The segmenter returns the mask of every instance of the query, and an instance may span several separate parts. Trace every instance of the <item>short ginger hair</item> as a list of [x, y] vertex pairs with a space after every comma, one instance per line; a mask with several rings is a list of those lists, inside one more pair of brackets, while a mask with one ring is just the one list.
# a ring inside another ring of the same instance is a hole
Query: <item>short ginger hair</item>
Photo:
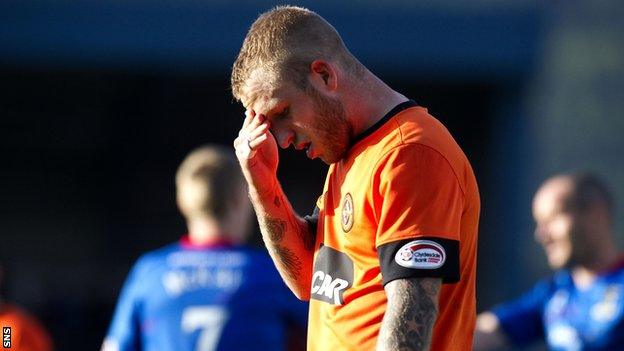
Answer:
[[310, 72], [310, 65], [314, 60], [321, 59], [340, 64], [346, 70], [357, 70], [361, 64], [347, 49], [342, 39], [334, 27], [316, 13], [305, 8], [292, 6], [279, 6], [260, 15], [252, 25], [247, 34], [237, 58], [233, 65], [231, 77], [231, 85], [233, 96], [240, 101], [245, 97], [244, 89], [250, 78], [259, 76], [268, 87], [276, 87], [277, 83], [288, 82], [303, 90], [307, 87], [307, 76]]

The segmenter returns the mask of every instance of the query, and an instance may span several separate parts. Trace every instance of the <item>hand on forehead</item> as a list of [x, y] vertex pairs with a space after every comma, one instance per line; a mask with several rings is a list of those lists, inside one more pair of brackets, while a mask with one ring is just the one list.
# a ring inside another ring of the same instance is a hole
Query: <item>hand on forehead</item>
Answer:
[[276, 109], [283, 103], [283, 99], [279, 98], [274, 90], [261, 90], [259, 85], [257, 90], [250, 90], [243, 102], [244, 107], [248, 110], [252, 111], [256, 114], [261, 114], [267, 116], [275, 112]]
[[257, 115], [261, 114], [268, 117], [275, 113], [276, 110], [280, 104], [280, 100], [276, 98], [271, 98], [266, 95], [262, 95], [254, 101], [246, 108], [253, 111]]

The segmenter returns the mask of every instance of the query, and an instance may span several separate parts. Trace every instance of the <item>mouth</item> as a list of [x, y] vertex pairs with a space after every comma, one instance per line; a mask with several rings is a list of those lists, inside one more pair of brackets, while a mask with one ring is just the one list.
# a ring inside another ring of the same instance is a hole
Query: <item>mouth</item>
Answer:
[[544, 248], [546, 253], [548, 256], [555, 255], [559, 254], [559, 253], [561, 250], [561, 246], [556, 243], [548, 243], [550, 244], [546, 244]]
[[303, 151], [305, 152], [307, 157], [311, 159], [315, 158], [316, 157], [314, 154], [311, 142], [305, 142], [303, 143], [295, 144], [294, 146], [295, 150], [299, 151]]

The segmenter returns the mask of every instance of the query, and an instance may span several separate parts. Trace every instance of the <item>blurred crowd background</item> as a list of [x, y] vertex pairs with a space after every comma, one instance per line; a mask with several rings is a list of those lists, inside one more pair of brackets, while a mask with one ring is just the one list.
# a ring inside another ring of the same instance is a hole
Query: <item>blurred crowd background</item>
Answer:
[[[243, 118], [243, 108], [233, 101], [229, 88], [230, 69], [248, 27], [259, 13], [280, 3], [267, 1], [175, 0], [84, 0], [78, 1], [12, 0], [0, 2], [0, 261], [6, 270], [2, 285], [5, 297], [35, 314], [52, 333], [57, 350], [96, 350], [104, 337], [121, 284], [134, 260], [143, 252], [157, 248], [184, 234], [184, 223], [175, 206], [174, 176], [177, 165], [192, 148], [208, 142], [231, 145]], [[335, 26], [354, 55], [391, 86], [426, 107], [451, 130], [473, 164], [481, 188], [482, 210], [479, 244], [478, 311], [515, 296], [549, 271], [542, 250], [534, 241], [530, 204], [534, 191], [543, 179], [561, 171], [586, 170], [601, 174], [616, 192], [619, 243], [623, 243], [624, 159], [624, 3], [618, 0], [529, 1], [525, 0], [472, 0], [372, 1], [290, 1], [316, 11]], [[302, 153], [281, 151], [280, 178], [287, 194], [300, 214], [310, 212], [322, 188], [326, 167], [321, 161], [309, 161]]]

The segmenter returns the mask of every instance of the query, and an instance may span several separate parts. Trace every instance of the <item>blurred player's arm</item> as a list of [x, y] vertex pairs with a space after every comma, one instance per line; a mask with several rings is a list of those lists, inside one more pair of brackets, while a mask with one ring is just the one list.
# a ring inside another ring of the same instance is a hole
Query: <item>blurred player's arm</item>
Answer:
[[482, 351], [505, 347], [508, 343], [504, 334], [500, 327], [500, 324], [497, 316], [493, 313], [488, 311], [482, 313], [477, 316], [476, 326], [474, 335], [473, 348], [476, 351]]
[[245, 120], [234, 145], [242, 170], [249, 187], [249, 195], [256, 214], [264, 242], [281, 276], [287, 285], [299, 299], [309, 300], [313, 262], [313, 254], [315, 239], [315, 234], [306, 220], [297, 215], [285, 195], [277, 179], [278, 152], [275, 138], [269, 131], [270, 122], [268, 118], [251, 110], [247, 110]]
[[551, 280], [545, 280], [536, 284], [533, 288], [514, 300], [508, 301], [498, 305], [489, 310], [478, 315], [474, 336], [473, 346], [475, 350], [490, 350], [513, 346], [526, 346], [545, 338], [542, 317], [542, 312], [551, 290]]
[[421, 350], [428, 350], [430, 346], [433, 327], [437, 317], [438, 309], [438, 298], [442, 280], [438, 278], [405, 278], [393, 280], [384, 286], [388, 302], [383, 319], [377, 345], [377, 351], [398, 350], [402, 351]]

